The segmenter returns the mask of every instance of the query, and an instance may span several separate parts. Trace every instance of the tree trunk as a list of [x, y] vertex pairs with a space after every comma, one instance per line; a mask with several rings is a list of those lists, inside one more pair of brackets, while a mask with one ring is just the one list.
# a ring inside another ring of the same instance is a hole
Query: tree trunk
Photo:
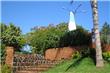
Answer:
[[97, 0], [91, 0], [92, 13], [93, 17], [94, 31], [95, 38], [96, 52], [96, 67], [103, 67], [104, 65], [102, 55], [101, 44], [100, 40], [100, 36], [98, 26], [98, 11]]
[[11, 68], [13, 65], [13, 60], [14, 52], [14, 48], [9, 46], [7, 46], [6, 49], [6, 58], [5, 63]]

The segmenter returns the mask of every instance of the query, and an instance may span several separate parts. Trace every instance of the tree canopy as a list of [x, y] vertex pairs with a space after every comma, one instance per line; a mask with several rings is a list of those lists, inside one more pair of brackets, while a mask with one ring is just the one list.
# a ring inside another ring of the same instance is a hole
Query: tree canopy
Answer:
[[0, 27], [1, 29], [1, 43], [5, 45], [6, 46], [12, 46], [17, 49], [19, 49], [25, 44], [25, 40], [22, 34], [21, 35], [21, 31], [20, 28], [15, 26], [15, 25], [11, 23], [8, 25], [1, 23]]
[[26, 35], [30, 37], [27, 37], [31, 40], [30, 41], [28, 40], [30, 45], [32, 46], [33, 50], [33, 52], [38, 53], [43, 53], [46, 49], [56, 47], [60, 46], [59, 45], [60, 36], [62, 36], [67, 29], [67, 27], [66, 23], [61, 23], [60, 25], [54, 26], [50, 25], [46, 27], [42, 27], [35, 29], [30, 33], [29, 33]]

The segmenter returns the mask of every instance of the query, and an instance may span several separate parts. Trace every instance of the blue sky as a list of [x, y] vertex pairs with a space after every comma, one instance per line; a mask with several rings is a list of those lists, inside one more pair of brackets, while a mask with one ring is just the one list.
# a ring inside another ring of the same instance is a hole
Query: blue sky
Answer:
[[[89, 30], [91, 30], [93, 26], [92, 19], [92, 15], [91, 11], [90, 2], [88, 1], [75, 1], [73, 6], [72, 7], [69, 3], [69, 1], [2, 1], [1, 10], [1, 21], [4, 23], [9, 24], [11, 22], [15, 24], [17, 26], [19, 26], [24, 34], [31, 31], [29, 30], [35, 26], [47, 26], [49, 24], [55, 24], [55, 25], [62, 22], [68, 22], [69, 20], [69, 11], [64, 10], [62, 9], [63, 7], [68, 8], [71, 10], [74, 10], [81, 2], [82, 6], [79, 9], [79, 11], [84, 10], [86, 10], [86, 13], [80, 13], [76, 14], [75, 19], [77, 24], [78, 24]], [[100, 23], [99, 27], [101, 28], [103, 23], [106, 21], [110, 24], [110, 1], [100, 1], [98, 2], [99, 14], [99, 25]]]

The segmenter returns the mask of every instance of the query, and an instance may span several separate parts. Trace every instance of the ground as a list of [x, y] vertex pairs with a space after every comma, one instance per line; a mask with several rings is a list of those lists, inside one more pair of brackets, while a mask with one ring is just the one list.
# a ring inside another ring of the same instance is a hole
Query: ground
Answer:
[[50, 69], [46, 72], [43, 73], [110, 73], [110, 63], [106, 62], [105, 63], [105, 64], [103, 68], [96, 68], [96, 67], [93, 61], [91, 61], [93, 60], [89, 58], [85, 58], [80, 61], [78, 62], [75, 62], [75, 60], [64, 61], [64, 62], [58, 65], [54, 68]]

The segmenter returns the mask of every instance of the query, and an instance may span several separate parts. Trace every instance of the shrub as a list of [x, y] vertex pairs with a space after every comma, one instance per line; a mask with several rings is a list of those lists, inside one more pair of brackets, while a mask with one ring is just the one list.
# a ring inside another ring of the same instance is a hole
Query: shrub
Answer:
[[73, 60], [74, 59], [81, 57], [80, 53], [77, 51], [75, 51], [75, 52], [72, 56]]
[[1, 47], [0, 51], [1, 51], [0, 55], [1, 57], [1, 61], [0, 59], [1, 64], [4, 64], [5, 62], [6, 53], [5, 52], [5, 45], [0, 43], [1, 44], [0, 49]]
[[90, 48], [81, 48], [80, 51], [81, 55], [84, 56], [89, 56], [90, 52]]
[[96, 62], [96, 52], [94, 48], [89, 48], [85, 47], [87, 48], [82, 48], [79, 50], [81, 57], [90, 57], [94, 62], [95, 64]]
[[91, 57], [95, 56], [96, 52], [95, 54], [95, 49], [93, 48], [81, 48], [80, 52], [82, 56], [87, 56]]
[[3, 65], [2, 65], [1, 69], [1, 73], [11, 73], [11, 69], [5, 64]]
[[109, 63], [110, 61], [110, 51], [108, 52], [103, 52], [103, 56], [104, 60], [108, 61]]
[[60, 39], [60, 46], [63, 46], [61, 47], [66, 46], [89, 46], [91, 43], [91, 34], [88, 34], [90, 33], [81, 27], [79, 28], [75, 29], [77, 30], [71, 31], [65, 32], [65, 33]]

